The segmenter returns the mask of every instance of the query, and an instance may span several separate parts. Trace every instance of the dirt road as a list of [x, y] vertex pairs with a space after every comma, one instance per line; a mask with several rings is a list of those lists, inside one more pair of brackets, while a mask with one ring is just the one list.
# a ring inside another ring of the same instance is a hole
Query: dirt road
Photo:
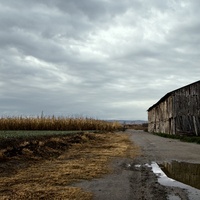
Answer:
[[192, 143], [181, 142], [178, 140], [164, 138], [141, 131], [128, 130], [128, 132], [132, 134], [131, 135], [130, 137], [133, 142], [140, 146], [143, 152], [144, 158], [143, 157], [144, 162], [149, 162], [154, 161], [158, 162], [176, 160], [192, 162], [199, 162], [200, 164], [200, 145]]
[[173, 160], [181, 161], [185, 161], [193, 163], [200, 163], [200, 145], [189, 143], [181, 142], [177, 140], [170, 139], [164, 138], [140, 131], [128, 130], [125, 132], [130, 134], [130, 138], [136, 145], [140, 146], [141, 150], [141, 155], [134, 160], [128, 159], [120, 159], [116, 160], [111, 164], [114, 169], [113, 174], [107, 175], [103, 178], [90, 181], [84, 181], [75, 185], [94, 193], [94, 199], [99, 200], [162, 200], [166, 199], [175, 200], [188, 200], [192, 199], [196, 200], [200, 199], [200, 191], [196, 189], [189, 187], [179, 187], [179, 184], [172, 186], [161, 185], [158, 180], [158, 176], [152, 171], [152, 162], [155, 162], [159, 164], [165, 161], [169, 162]]

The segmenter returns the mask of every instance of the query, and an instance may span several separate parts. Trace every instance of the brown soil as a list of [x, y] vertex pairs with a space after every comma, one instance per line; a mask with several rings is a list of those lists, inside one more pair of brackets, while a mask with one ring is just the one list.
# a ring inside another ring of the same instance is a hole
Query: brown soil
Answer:
[[83, 133], [65, 136], [47, 137], [43, 137], [31, 139], [10, 139], [0, 143], [0, 171], [1, 175], [0, 180], [0, 199], [8, 200], [9, 199], [62, 199], [92, 199], [92, 193], [84, 191], [81, 188], [71, 185], [82, 180], [90, 180], [99, 177], [112, 171], [109, 165], [110, 161], [118, 157], [135, 157], [138, 153], [138, 147], [133, 146], [129, 139], [128, 135], [124, 134], [109, 133], [105, 134]]

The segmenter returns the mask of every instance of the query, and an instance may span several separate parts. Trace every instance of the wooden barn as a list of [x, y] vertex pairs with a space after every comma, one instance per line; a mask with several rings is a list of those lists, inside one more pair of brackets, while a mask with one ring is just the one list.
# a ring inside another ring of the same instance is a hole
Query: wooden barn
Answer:
[[195, 135], [200, 135], [200, 80], [191, 84], [185, 86], [181, 88], [175, 90], [168, 93], [164, 96], [155, 104], [148, 109], [148, 131], [156, 133], [178, 134]]

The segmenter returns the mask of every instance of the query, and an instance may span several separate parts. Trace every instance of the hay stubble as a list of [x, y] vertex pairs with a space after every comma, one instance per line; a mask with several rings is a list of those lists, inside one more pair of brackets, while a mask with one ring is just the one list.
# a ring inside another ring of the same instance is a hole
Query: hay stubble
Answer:
[[[82, 180], [90, 180], [94, 178], [98, 178], [105, 174], [112, 172], [109, 164], [112, 159], [119, 157], [134, 157], [139, 153], [138, 148], [131, 143], [127, 134], [117, 133], [98, 134], [90, 133], [86, 133], [82, 135], [82, 142], [73, 144], [69, 149], [57, 158], [54, 158], [46, 160], [41, 160], [22, 170], [19, 169], [14, 175], [5, 177], [0, 177], [0, 199], [51, 199], [83, 199], [85, 200], [92, 199], [92, 194], [84, 191], [80, 188], [72, 187], [71, 184]], [[62, 140], [60, 139], [55, 139], [56, 140]]]

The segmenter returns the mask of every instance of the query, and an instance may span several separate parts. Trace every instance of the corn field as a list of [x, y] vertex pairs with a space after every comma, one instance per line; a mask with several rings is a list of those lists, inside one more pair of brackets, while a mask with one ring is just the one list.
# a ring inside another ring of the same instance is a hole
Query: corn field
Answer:
[[121, 129], [121, 125], [117, 122], [108, 122], [103, 120], [99, 120], [90, 118], [81, 118], [83, 117], [78, 118], [56, 117], [55, 116], [49, 117], [23, 117], [19, 116], [21, 117], [1, 117], [0, 120], [0, 130], [44, 130], [65, 131], [70, 131], [74, 130], [83, 131], [88, 130], [109, 131], [113, 131]]

